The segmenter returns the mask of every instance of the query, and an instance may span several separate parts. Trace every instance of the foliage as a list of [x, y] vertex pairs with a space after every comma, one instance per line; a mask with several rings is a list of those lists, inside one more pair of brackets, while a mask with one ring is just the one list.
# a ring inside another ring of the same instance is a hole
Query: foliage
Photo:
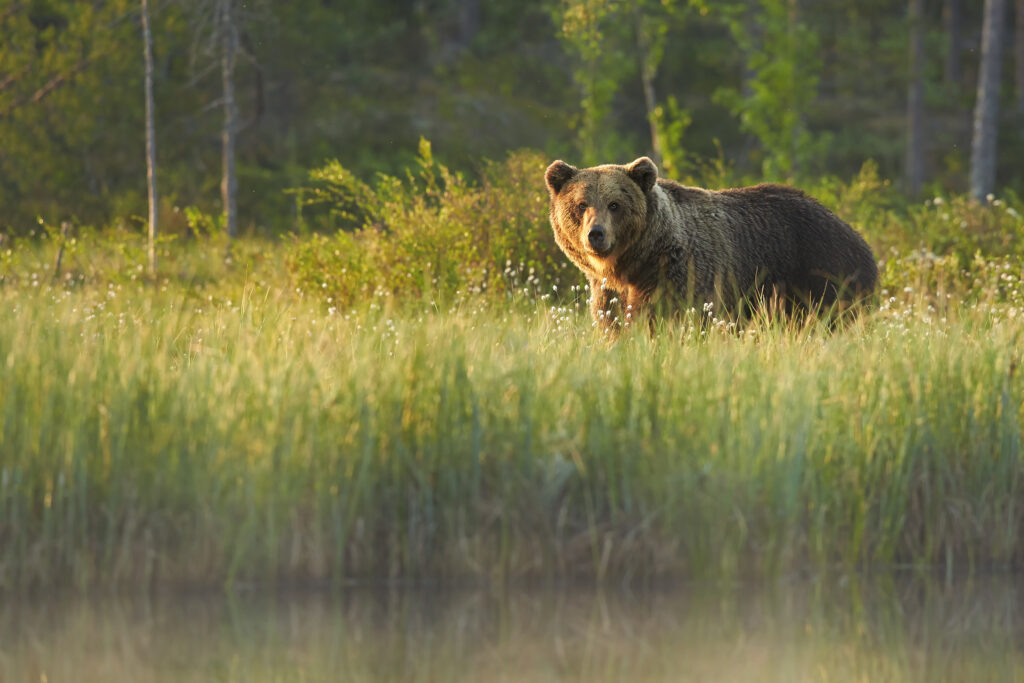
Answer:
[[661, 138], [662, 155], [660, 171], [665, 177], [674, 178], [682, 178], [685, 172], [691, 170], [692, 164], [686, 153], [686, 149], [683, 143], [683, 137], [692, 122], [692, 117], [689, 111], [681, 109], [675, 97], [670, 95], [662, 105], [658, 105], [654, 112], [654, 123]]
[[[580, 163], [623, 162], [652, 151], [651, 123], [657, 131], [667, 171], [681, 177], [720, 155], [743, 177], [812, 181], [824, 173], [846, 177], [872, 158], [886, 177], [900, 176], [904, 119], [906, 36], [903, 6], [885, 2], [760, 0], [620, 2], [616, 0], [537, 0], [525, 3], [441, 0], [412, 10], [399, 0], [349, 0], [344, 6], [312, 0], [249, 4], [239, 25], [242, 56], [237, 65], [239, 207], [242, 229], [276, 236], [303, 227], [294, 202], [282, 193], [333, 157], [364, 182], [381, 172], [396, 176], [412, 161], [418, 137], [433, 139], [437, 156], [453, 171], [474, 173], [483, 158], [503, 158], [509, 149], [533, 148]], [[129, 221], [145, 212], [142, 74], [138, 4], [127, 0], [12, 0], [0, 12], [0, 230], [24, 236], [38, 221], [92, 225]], [[169, 2], [152, 7], [161, 220], [178, 205], [214, 215], [219, 207], [220, 75], [211, 60], [200, 58], [209, 35], [209, 14], [191, 10], [204, 3]], [[963, 189], [973, 95], [968, 84], [939, 83], [938, 55], [946, 46], [938, 13], [928, 13], [929, 173], [948, 193]], [[1004, 124], [999, 182], [1014, 187], [1022, 141], [1009, 118]], [[966, 38], [980, 30], [980, 13], [967, 11], [961, 29]], [[643, 92], [645, 82], [655, 94], [650, 108]]]
[[962, 194], [945, 198], [938, 196], [910, 209], [910, 230], [912, 234], [921, 234], [921, 240], [938, 253], [949, 253], [956, 256], [964, 268], [977, 254], [988, 255], [1011, 255], [1024, 258], [1024, 233], [1022, 229], [1024, 205], [1016, 195], [1009, 192], [1005, 198], [990, 197], [981, 205]]
[[[0, 285], [6, 284], [16, 291], [21, 289], [30, 290], [49, 284], [57, 284], [70, 290], [105, 288], [150, 281], [145, 272], [147, 261], [147, 236], [139, 225], [125, 225], [104, 229], [78, 227], [64, 239], [53, 225], [44, 224], [36, 231], [22, 238], [13, 239], [0, 250]], [[230, 244], [221, 232], [209, 233], [187, 229], [177, 233], [165, 233], [157, 243], [161, 277], [155, 284], [164, 292], [174, 284], [184, 296], [200, 296], [200, 292], [230, 290], [243, 285], [246, 276], [258, 269], [262, 274], [261, 284], [287, 288], [289, 281], [284, 274], [265, 267], [266, 263], [280, 263], [280, 245], [253, 238]], [[56, 253], [62, 245], [64, 250], [59, 273], [55, 271]]]
[[[606, 163], [608, 159], [623, 159], [631, 154], [629, 147], [610, 133], [616, 128], [611, 116], [614, 101], [638, 69], [643, 81], [653, 84], [664, 56], [669, 29], [677, 23], [682, 13], [677, 0], [645, 0], [628, 4], [612, 0], [563, 0], [554, 11], [555, 22], [560, 26], [559, 36], [575, 63], [574, 78], [581, 91], [579, 119], [576, 126], [583, 162], [588, 165]], [[654, 102], [650, 103], [653, 108], [645, 113], [648, 125], [654, 128], [659, 136], [668, 133], [677, 149], [683, 131], [688, 124], [685, 111], [681, 113], [672, 97], [669, 111]], [[647, 149], [648, 141], [639, 149]], [[670, 125], [672, 130], [661, 130]]]
[[621, 16], [628, 10], [613, 0], [565, 0], [556, 12], [556, 20], [560, 20], [560, 36], [565, 42], [570, 52], [577, 56], [578, 65], [572, 73], [581, 92], [579, 120], [576, 126], [583, 162], [587, 165], [602, 163], [604, 159], [621, 157], [624, 151], [614, 138], [608, 134], [612, 102], [622, 82], [631, 72], [631, 64], [622, 48], [623, 35], [629, 25]]
[[800, 17], [796, 5], [789, 0], [759, 0], [756, 11], [746, 2], [720, 5], [720, 9], [745, 56], [747, 76], [741, 89], [722, 87], [713, 95], [740, 117], [741, 127], [758, 138], [763, 154], [762, 172], [767, 178], [786, 179], [802, 173], [822, 157], [828, 143], [828, 136], [813, 135], [807, 125], [808, 108], [815, 98], [821, 68], [817, 36]]
[[336, 160], [310, 174], [316, 185], [303, 191], [309, 205], [326, 207], [325, 224], [347, 228], [330, 236], [317, 235], [293, 240], [286, 263], [302, 291], [320, 292], [336, 306], [349, 306], [379, 290], [404, 298], [448, 300], [457, 293], [495, 293], [503, 296], [527, 288], [532, 294], [544, 287], [569, 287], [581, 280], [575, 268], [569, 268], [553, 240], [547, 218], [547, 200], [539, 186], [547, 160], [533, 152], [512, 153], [504, 163], [485, 163], [479, 183], [473, 183], [434, 159], [428, 142], [422, 140], [416, 170], [407, 171], [405, 179], [380, 174], [374, 187], [362, 182]]
[[[5, 209], [0, 228], [21, 219], [27, 223], [40, 214], [53, 221], [88, 214], [111, 199], [110, 187], [121, 185], [131, 173], [143, 168], [140, 198], [144, 193], [144, 166], [141, 110], [130, 101], [136, 92], [141, 107], [142, 69], [130, 61], [111, 59], [128, 42], [133, 28], [128, 14], [139, 4], [123, 0], [95, 3], [49, 0], [42, 2], [11, 2], [0, 8], [0, 205]], [[140, 139], [137, 164], [123, 145], [121, 125], [134, 126]], [[107, 83], [118, 83], [124, 87], [108, 88]]]

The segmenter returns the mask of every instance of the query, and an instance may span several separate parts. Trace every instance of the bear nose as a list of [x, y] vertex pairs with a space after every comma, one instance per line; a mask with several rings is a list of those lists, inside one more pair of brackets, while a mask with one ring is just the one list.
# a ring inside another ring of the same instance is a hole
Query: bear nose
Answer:
[[590, 231], [588, 235], [588, 239], [592, 247], [599, 249], [604, 245], [606, 234], [605, 229], [599, 225], [595, 225]]

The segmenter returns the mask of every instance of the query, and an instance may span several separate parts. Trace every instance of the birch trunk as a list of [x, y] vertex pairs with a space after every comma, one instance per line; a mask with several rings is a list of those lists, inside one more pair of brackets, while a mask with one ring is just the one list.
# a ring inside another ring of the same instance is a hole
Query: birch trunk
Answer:
[[661, 167], [663, 159], [656, 112], [657, 103], [654, 84], [657, 68], [651, 53], [651, 47], [643, 26], [643, 18], [639, 10], [636, 14], [636, 33], [639, 56], [641, 77], [646, 113], [649, 126], [651, 142], [651, 157], [657, 166]]
[[236, 29], [232, 12], [232, 0], [219, 0], [219, 30], [220, 34], [224, 119], [222, 134], [222, 174], [221, 193], [226, 227], [229, 237], [233, 238], [237, 237], [237, 181], [235, 165], [235, 150], [237, 123], [237, 110], [235, 102], [233, 76], [236, 54]]
[[141, 0], [141, 11], [144, 46], [145, 78], [145, 109], [146, 151], [149, 216], [148, 264], [151, 277], [156, 278], [157, 265], [156, 244], [158, 232], [158, 207], [156, 173], [157, 164], [156, 157], [155, 126], [155, 108], [153, 90], [153, 69], [152, 46], [148, 0]]
[[970, 193], [974, 199], [981, 201], [994, 190], [1001, 73], [1002, 30], [1006, 14], [1006, 0], [986, 0], [984, 10], [981, 64], [980, 62], [976, 105], [974, 115], [970, 175]]

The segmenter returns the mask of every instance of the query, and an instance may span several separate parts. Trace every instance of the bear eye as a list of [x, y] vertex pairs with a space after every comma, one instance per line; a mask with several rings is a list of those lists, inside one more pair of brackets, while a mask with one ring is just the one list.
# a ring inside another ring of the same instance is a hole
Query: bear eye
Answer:
[[584, 212], [588, 207], [587, 203], [585, 202], [580, 202], [578, 205], [578, 209], [580, 213]]
[[615, 202], [613, 202], [608, 205], [609, 210], [613, 212], [617, 211], [619, 208], [619, 204]]

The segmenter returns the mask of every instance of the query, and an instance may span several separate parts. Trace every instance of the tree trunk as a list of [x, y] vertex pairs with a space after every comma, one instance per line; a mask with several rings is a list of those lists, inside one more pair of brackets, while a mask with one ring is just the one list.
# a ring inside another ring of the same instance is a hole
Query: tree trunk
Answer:
[[[802, 132], [807, 128], [805, 111], [798, 109], [796, 121], [791, 131], [790, 152], [791, 163], [790, 174], [795, 178], [802, 170], [802, 161], [799, 146]], [[788, 23], [789, 43], [793, 43], [801, 12], [800, 0], [788, 0]], [[791, 102], [791, 107], [796, 103]]]
[[658, 128], [656, 113], [656, 99], [653, 84], [653, 77], [645, 67], [642, 71], [642, 81], [647, 117], [649, 125], [651, 141], [652, 158], [656, 165], [662, 166], [662, 151]]
[[157, 267], [156, 244], [158, 229], [156, 169], [155, 112], [153, 89], [153, 69], [152, 46], [148, 0], [141, 0], [141, 11], [144, 46], [145, 78], [145, 109], [146, 151], [149, 217], [149, 232], [148, 257], [150, 274], [155, 280]]
[[979, 71], [977, 97], [974, 115], [970, 176], [970, 194], [975, 199], [980, 201], [994, 191], [1001, 68], [1002, 28], [1006, 15], [1005, 0], [985, 0], [981, 61]]
[[961, 62], [960, 58], [962, 50], [961, 29], [962, 16], [960, 0], [947, 0], [944, 12], [944, 20], [946, 32], [948, 39], [944, 78], [947, 83], [959, 85], [962, 79]]
[[908, 14], [909, 24], [909, 77], [907, 107], [907, 123], [908, 129], [906, 155], [906, 173], [907, 191], [911, 197], [918, 197], [923, 183], [924, 125], [924, 79], [923, 74], [925, 57], [923, 29], [924, 13], [924, 0], [909, 0]]
[[657, 166], [661, 167], [663, 158], [656, 114], [657, 101], [653, 83], [657, 72], [657, 65], [652, 55], [648, 35], [644, 32], [642, 11], [638, 9], [635, 13], [637, 46], [639, 51], [640, 70], [646, 113], [649, 126], [651, 142], [651, 157]]
[[1018, 114], [1024, 115], [1024, 0], [1017, 0], [1015, 10], [1016, 15], [1015, 20], [1015, 28], [1014, 51], [1015, 55], [1016, 99], [1016, 109]]
[[234, 96], [234, 87], [233, 76], [236, 53], [236, 30], [232, 13], [232, 0], [219, 0], [219, 35], [222, 52], [221, 58], [223, 93], [224, 121], [222, 135], [222, 179], [221, 188], [226, 228], [230, 238], [237, 236], [237, 180], [235, 166], [235, 138], [237, 127], [237, 111]]
[[479, 31], [480, 25], [480, 0], [460, 0], [458, 7], [459, 47], [463, 50], [467, 49]]

